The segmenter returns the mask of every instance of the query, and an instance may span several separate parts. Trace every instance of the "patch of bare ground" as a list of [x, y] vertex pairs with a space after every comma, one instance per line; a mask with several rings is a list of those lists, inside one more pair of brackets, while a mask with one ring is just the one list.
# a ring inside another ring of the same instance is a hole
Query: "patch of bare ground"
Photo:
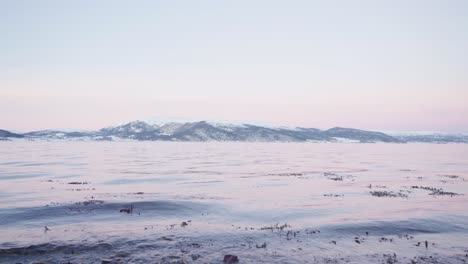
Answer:
[[408, 198], [408, 194], [404, 193], [400, 191], [401, 192], [385, 191], [372, 191], [369, 193], [373, 196], [378, 197], [393, 197]]
[[444, 191], [443, 188], [430, 187], [426, 186], [411, 186], [412, 189], [418, 189], [423, 190], [430, 191], [429, 195], [438, 196], [450, 196], [450, 197], [462, 195], [462, 194], [457, 193], [453, 192]]

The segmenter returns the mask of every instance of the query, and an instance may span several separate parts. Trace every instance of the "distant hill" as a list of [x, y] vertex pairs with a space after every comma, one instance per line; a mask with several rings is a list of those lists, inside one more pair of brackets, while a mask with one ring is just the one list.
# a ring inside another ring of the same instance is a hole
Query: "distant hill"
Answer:
[[418, 133], [410, 134], [412, 133], [402, 134], [390, 134], [394, 137], [400, 140], [410, 143], [414, 142], [415, 143], [442, 143], [440, 144], [447, 143], [468, 143], [468, 134], [452, 134], [433, 132], [435, 133]]
[[176, 141], [193, 142], [216, 141], [255, 142], [337, 142], [370, 143], [382, 142], [389, 143], [423, 142], [428, 143], [468, 143], [468, 136], [464, 135], [390, 135], [385, 133], [348, 128], [337, 127], [326, 130], [322, 130], [314, 128], [300, 128], [272, 127], [248, 124], [215, 123], [206, 121], [192, 122], [171, 122], [160, 124], [152, 124], [141, 121], [134, 121], [126, 124], [104, 128], [97, 131], [79, 132], [81, 131], [70, 132], [51, 130], [34, 131], [22, 134], [16, 134], [0, 129], [0, 138], [26, 138], [32, 140], [77, 140], [112, 141], [125, 140], [148, 141]]
[[336, 142], [341, 141], [372, 142], [390, 142], [399, 143], [402, 141], [382, 133], [343, 128], [336, 128], [324, 131], [312, 128], [285, 128], [265, 127], [256, 125], [246, 124], [239, 125], [212, 123], [206, 121], [181, 123], [169, 123], [161, 125], [153, 125], [140, 121], [135, 121], [124, 125], [101, 129], [98, 134], [105, 137], [117, 137], [125, 139], [146, 140], [181, 141], [231, 141], [254, 142], [293, 142], [316, 141]]
[[337, 138], [344, 138], [348, 139], [357, 140], [361, 142], [370, 142], [374, 141], [387, 142], [404, 142], [404, 140], [400, 140], [396, 138], [380, 132], [374, 132], [355, 129], [335, 127], [335, 128], [330, 129], [323, 132], [330, 137]]
[[0, 130], [0, 138], [23, 138], [24, 136], [20, 134], [13, 133], [6, 130]]

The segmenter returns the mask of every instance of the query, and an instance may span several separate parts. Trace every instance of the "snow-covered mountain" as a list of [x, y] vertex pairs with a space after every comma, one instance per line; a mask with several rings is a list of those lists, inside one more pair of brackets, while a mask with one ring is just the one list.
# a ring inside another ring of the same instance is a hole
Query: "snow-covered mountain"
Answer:
[[368, 142], [399, 142], [401, 141], [379, 132], [373, 132], [353, 129], [339, 128], [335, 128], [323, 131], [318, 129], [310, 128], [299, 128], [269, 127], [247, 124], [214, 123], [205, 121], [195, 122], [177, 123], [173, 122], [162, 124], [150, 124], [140, 121], [137, 121], [119, 126], [109, 128], [101, 129], [98, 134], [105, 137], [115, 136], [124, 139], [147, 140], [182, 141], [225, 141], [262, 142], [291, 142], [314, 141], [325, 141], [332, 142], [343, 141]]
[[451, 142], [462, 143], [468, 143], [468, 135], [444, 135], [440, 134], [422, 135], [406, 134], [390, 135], [386, 133], [336, 127], [326, 130], [296, 127], [295, 128], [266, 126], [247, 124], [216, 123], [204, 121], [194, 122], [182, 122], [152, 123], [141, 121], [134, 121], [126, 124], [101, 129], [97, 131], [78, 132], [47, 130], [30, 132], [23, 134], [15, 134], [0, 129], [0, 138], [5, 139], [20, 137], [30, 140], [104, 140], [112, 141], [121, 140], [156, 141], [227, 141], [250, 142], [362, 142], [384, 142], [391, 143], [424, 142], [447, 143]]

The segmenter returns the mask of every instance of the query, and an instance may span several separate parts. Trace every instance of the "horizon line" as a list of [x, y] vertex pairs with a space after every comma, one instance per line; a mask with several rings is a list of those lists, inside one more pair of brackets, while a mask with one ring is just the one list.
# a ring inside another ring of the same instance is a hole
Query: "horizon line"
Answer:
[[265, 122], [248, 120], [244, 121], [215, 120], [211, 119], [186, 118], [174, 117], [175, 118], [167, 117], [159, 117], [157, 122], [154, 116], [149, 118], [137, 119], [130, 121], [123, 122], [110, 126], [106, 126], [96, 129], [63, 128], [56, 127], [43, 129], [33, 129], [28, 131], [3, 128], [0, 127], [0, 130], [6, 130], [13, 133], [22, 134], [31, 132], [44, 131], [76, 132], [91, 132], [98, 131], [101, 129], [120, 126], [135, 122], [143, 122], [147, 124], [161, 126], [170, 123], [190, 123], [205, 122], [215, 124], [240, 125], [251, 125], [270, 128], [279, 129], [281, 128], [288, 129], [304, 128], [309, 129], [317, 129], [324, 131], [334, 128], [340, 128], [355, 129], [375, 132], [379, 132], [391, 135], [418, 134], [422, 135], [429, 134], [450, 134], [454, 135], [455, 134], [468, 135], [468, 131], [460, 131], [434, 130], [420, 129], [422, 130], [399, 130], [377, 129], [367, 129], [351, 126], [343, 126], [337, 125], [326, 128], [306, 126], [290, 126]]

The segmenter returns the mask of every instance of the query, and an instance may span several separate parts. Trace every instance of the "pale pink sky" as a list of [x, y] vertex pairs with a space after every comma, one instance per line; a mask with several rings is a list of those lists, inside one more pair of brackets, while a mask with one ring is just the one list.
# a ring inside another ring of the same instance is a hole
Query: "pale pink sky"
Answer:
[[125, 1], [80, 1], [75, 3], [58, 1], [4, 1], [0, 3], [0, 35], [5, 36], [0, 43], [0, 129], [27, 131], [43, 129], [68, 128], [91, 130], [154, 116], [175, 117], [200, 120], [255, 121], [281, 125], [325, 128], [341, 126], [375, 130], [420, 130], [468, 132], [468, 24], [468, 1], [369, 1], [356, 5], [346, 1], [300, 1], [289, 3], [280, 1], [192, 2], [181, 3], [146, 1], [131, 4]]

